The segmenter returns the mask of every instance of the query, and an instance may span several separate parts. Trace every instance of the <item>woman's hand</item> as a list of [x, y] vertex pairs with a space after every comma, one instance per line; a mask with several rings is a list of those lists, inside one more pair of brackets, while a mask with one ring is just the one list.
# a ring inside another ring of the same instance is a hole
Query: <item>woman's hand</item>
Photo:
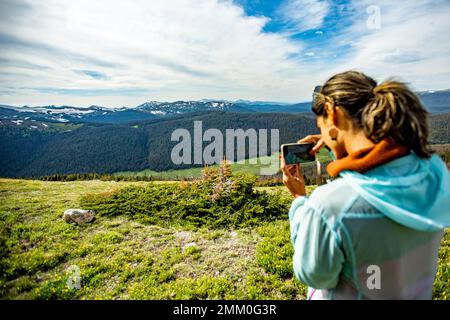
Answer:
[[306, 195], [305, 188], [305, 184], [303, 176], [301, 169], [300, 164], [286, 165], [285, 160], [283, 156], [280, 157], [281, 163], [281, 168], [283, 175], [283, 182], [294, 197], [304, 196]]
[[312, 147], [311, 154], [314, 154], [320, 151], [320, 150], [325, 144], [323, 140], [322, 139], [320, 134], [316, 135], [309, 135], [303, 138], [296, 143], [312, 143], [316, 146]]

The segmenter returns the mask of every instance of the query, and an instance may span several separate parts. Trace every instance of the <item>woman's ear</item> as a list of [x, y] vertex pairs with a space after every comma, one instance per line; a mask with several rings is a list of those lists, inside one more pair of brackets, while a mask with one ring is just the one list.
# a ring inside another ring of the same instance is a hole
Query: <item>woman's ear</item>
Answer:
[[330, 124], [337, 127], [337, 114], [335, 108], [332, 103], [328, 102], [326, 102], [324, 106], [325, 109], [327, 114], [328, 121], [332, 121], [331, 122]]

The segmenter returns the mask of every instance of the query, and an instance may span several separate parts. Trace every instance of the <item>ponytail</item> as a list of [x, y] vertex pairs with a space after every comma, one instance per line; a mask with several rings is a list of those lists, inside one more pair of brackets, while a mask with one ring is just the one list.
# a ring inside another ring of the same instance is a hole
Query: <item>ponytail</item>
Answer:
[[369, 100], [367, 105], [363, 108], [361, 121], [365, 134], [372, 141], [377, 142], [387, 136], [392, 137], [397, 143], [407, 146], [415, 152], [419, 157], [429, 157], [431, 153], [427, 144], [428, 132], [428, 113], [422, 105], [417, 96], [403, 83], [395, 81], [385, 81], [373, 89], [373, 97]]

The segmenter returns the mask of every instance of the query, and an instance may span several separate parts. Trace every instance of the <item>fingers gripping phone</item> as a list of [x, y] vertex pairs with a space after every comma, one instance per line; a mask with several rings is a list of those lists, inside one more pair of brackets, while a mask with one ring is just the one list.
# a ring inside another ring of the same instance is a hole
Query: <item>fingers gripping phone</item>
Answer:
[[292, 143], [290, 144], [285, 144], [281, 145], [281, 149], [284, 160], [285, 158], [286, 165], [290, 165], [298, 163], [315, 162], [315, 155], [310, 153], [315, 144], [309, 143]]

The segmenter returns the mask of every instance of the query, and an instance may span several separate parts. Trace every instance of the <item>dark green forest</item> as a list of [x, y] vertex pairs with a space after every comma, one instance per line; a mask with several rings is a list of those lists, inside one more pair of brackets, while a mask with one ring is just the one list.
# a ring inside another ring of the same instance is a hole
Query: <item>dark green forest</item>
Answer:
[[[70, 123], [58, 125], [57, 129], [32, 129], [25, 126], [0, 126], [0, 177], [39, 177], [60, 174], [79, 174], [88, 173], [109, 174], [119, 171], [137, 171], [145, 169], [160, 171], [192, 167], [192, 165], [175, 165], [170, 158], [172, 149], [179, 141], [171, 141], [171, 135], [174, 130], [181, 128], [187, 129], [194, 140], [193, 125], [195, 121], [202, 121], [203, 132], [210, 128], [218, 128], [225, 138], [225, 129], [268, 129], [268, 150], [270, 150], [270, 129], [279, 129], [279, 144], [297, 141], [301, 137], [318, 132], [313, 115], [309, 113], [237, 113], [214, 111], [208, 112], [192, 113], [169, 117], [122, 124], [101, 124], [87, 123], [74, 126]], [[441, 144], [450, 142], [450, 113], [434, 114], [430, 116], [430, 143]], [[203, 142], [204, 147], [211, 142]]]
[[[194, 121], [203, 121], [203, 132], [210, 128], [218, 128], [225, 135], [225, 129], [278, 129], [280, 143], [292, 142], [305, 135], [318, 132], [313, 119], [307, 116], [284, 113], [248, 113], [206, 112], [138, 122], [117, 125], [85, 124], [71, 131], [56, 131], [34, 130], [23, 128], [18, 129], [14, 127], [0, 127], [0, 176], [11, 177], [37, 177], [56, 174], [93, 173], [108, 174], [119, 171], [135, 171], [147, 168], [158, 171], [190, 167], [190, 165], [174, 165], [170, 158], [171, 150], [179, 141], [171, 141], [171, 133], [180, 127], [189, 130], [194, 140], [193, 125]], [[268, 139], [268, 151], [270, 147], [270, 130]], [[207, 141], [204, 145], [211, 143]]]

